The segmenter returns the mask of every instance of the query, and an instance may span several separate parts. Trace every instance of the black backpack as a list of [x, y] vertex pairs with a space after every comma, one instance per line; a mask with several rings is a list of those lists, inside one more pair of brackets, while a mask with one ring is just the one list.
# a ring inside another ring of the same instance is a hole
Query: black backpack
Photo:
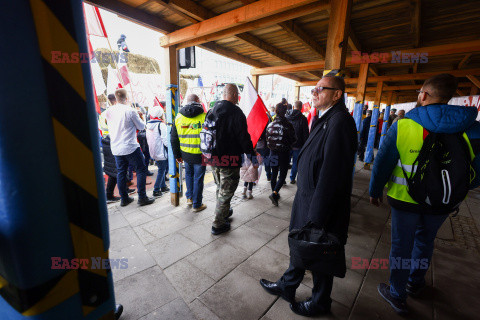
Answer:
[[463, 132], [451, 134], [429, 132], [417, 157], [412, 166], [413, 169], [411, 175], [402, 168], [407, 182], [409, 195], [430, 213], [440, 214], [444, 214], [459, 210], [460, 205], [467, 195], [471, 182], [475, 176], [475, 172], [471, 164], [471, 158], [469, 148], [467, 143], [463, 136]]
[[207, 114], [200, 133], [200, 149], [202, 153], [206, 158], [210, 159], [216, 150], [217, 130], [217, 123], [218, 119], [216, 115], [213, 113], [213, 109], [210, 109]]

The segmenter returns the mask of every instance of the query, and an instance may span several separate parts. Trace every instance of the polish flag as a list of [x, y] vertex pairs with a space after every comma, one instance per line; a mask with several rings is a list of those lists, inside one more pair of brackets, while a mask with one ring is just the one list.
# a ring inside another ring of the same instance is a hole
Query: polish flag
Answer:
[[83, 3], [85, 21], [87, 34], [107, 38], [106, 30], [98, 7], [93, 6], [86, 3]]
[[255, 147], [267, 124], [269, 119], [267, 114], [267, 110], [263, 101], [255, 89], [248, 76], [246, 81], [242, 95], [242, 98], [240, 103], [240, 107], [246, 116], [247, 120], [248, 131], [251, 137], [252, 142], [254, 147]]

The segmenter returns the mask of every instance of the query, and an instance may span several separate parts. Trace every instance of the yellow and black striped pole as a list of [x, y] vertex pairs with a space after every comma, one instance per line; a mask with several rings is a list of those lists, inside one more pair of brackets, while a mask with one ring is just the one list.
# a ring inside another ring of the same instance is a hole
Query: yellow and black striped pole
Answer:
[[[101, 170], [94, 99], [89, 65], [75, 59], [81, 52], [88, 53], [81, 0], [54, 1], [50, 0], [31, 0], [27, 1], [8, 1], [3, 6], [0, 20], [4, 29], [13, 30], [3, 40], [15, 49], [15, 55], [2, 50], [4, 66], [3, 101], [8, 108], [0, 108], [0, 189], [0, 300], [1, 318], [15, 319], [113, 319], [114, 299], [111, 271], [103, 263], [108, 257], [109, 237], [103, 178]], [[61, 62], [52, 58], [52, 52], [61, 52]], [[92, 264], [93, 258], [103, 262], [99, 265]]]

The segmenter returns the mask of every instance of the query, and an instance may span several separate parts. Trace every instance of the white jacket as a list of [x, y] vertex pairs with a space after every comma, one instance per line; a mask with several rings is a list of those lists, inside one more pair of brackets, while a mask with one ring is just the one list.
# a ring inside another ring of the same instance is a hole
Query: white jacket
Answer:
[[[167, 129], [166, 124], [158, 120], [148, 120], [146, 127], [146, 136], [151, 158], [157, 161], [164, 160], [168, 160], [167, 152], [168, 144]], [[160, 132], [158, 131], [160, 127]]]

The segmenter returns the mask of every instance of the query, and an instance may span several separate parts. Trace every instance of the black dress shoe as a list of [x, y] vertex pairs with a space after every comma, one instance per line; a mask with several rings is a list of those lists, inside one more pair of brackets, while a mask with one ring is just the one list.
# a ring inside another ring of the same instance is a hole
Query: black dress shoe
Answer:
[[231, 226], [229, 222], [227, 222], [222, 226], [217, 228], [212, 226], [211, 234], [212, 233], [214, 235], [218, 235], [226, 232], [230, 230]]
[[108, 197], [107, 198], [107, 204], [119, 201], [122, 199], [120, 197], [112, 196]]
[[261, 286], [269, 293], [273, 295], [276, 295], [281, 297], [288, 302], [293, 303], [295, 302], [295, 293], [287, 293], [282, 290], [275, 282], [271, 282], [265, 279], [261, 279], [260, 282]]
[[160, 197], [162, 194], [162, 192], [160, 191], [153, 191], [153, 196], [156, 197]]
[[227, 219], [231, 217], [233, 214], [233, 209], [230, 208], [229, 211], [228, 215], [226, 217]]
[[307, 317], [312, 317], [325, 314], [330, 312], [330, 308], [326, 308], [322, 306], [314, 304], [309, 298], [308, 300], [300, 302], [294, 302], [290, 304], [290, 307], [293, 312], [299, 315]]
[[138, 202], [138, 204], [141, 206], [149, 205], [153, 203], [154, 203], [155, 199], [154, 198], [150, 198], [146, 197], [147, 198], [142, 198], [140, 199], [139, 197]]
[[272, 204], [273, 204], [278, 207], [278, 198], [279, 198], [277, 194], [273, 193], [269, 196], [270, 201], [271, 199]]
[[129, 196], [126, 200], [122, 199], [120, 205], [121, 206], [123, 207], [128, 205], [129, 204], [134, 201], [134, 198], [130, 197]]
[[118, 320], [119, 319], [123, 312], [123, 306], [121, 304], [117, 304], [116, 303], [115, 308], [114, 314], [115, 320]]
[[146, 175], [148, 176], [152, 176], [155, 174], [153, 172], [149, 171], [147, 171]]
[[162, 187], [161, 190], [161, 192], [167, 192], [171, 190], [166, 186], [167, 187]]
[[132, 194], [136, 192], [136, 189], [130, 188], [128, 188], [127, 191], [128, 194]]

